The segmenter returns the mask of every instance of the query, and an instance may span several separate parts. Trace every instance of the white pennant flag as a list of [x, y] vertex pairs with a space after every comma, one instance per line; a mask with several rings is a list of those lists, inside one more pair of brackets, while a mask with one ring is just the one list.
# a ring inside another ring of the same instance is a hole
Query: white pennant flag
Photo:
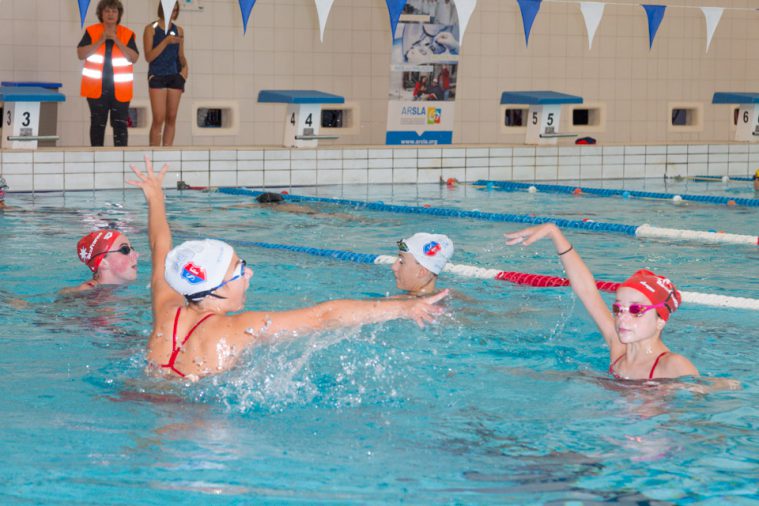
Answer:
[[581, 11], [585, 21], [588, 38], [589, 50], [592, 48], [592, 43], [598, 26], [602, 18], [605, 5], [604, 3], [596, 2], [581, 2], [580, 5]]
[[315, 0], [317, 12], [319, 18], [320, 32], [320, 41], [323, 42], [323, 37], [326, 24], [334, 0]]
[[723, 8], [711, 7], [701, 7], [701, 9], [704, 14], [706, 22], [707, 39], [706, 46], [706, 52], [708, 52], [712, 38], [715, 32], [724, 10]]
[[169, 26], [170, 26], [172, 14], [177, 1], [178, 0], [161, 0], [161, 4], [163, 9], [164, 15], [165, 26], [168, 31]]
[[453, 0], [457, 11], [459, 22], [459, 45], [463, 44], [463, 39], [469, 21], [476, 6], [477, 0]]

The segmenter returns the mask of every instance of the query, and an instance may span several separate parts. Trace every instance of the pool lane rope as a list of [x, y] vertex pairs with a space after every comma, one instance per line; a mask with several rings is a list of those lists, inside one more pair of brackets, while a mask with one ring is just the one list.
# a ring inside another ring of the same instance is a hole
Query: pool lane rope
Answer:
[[[283, 198], [287, 201], [296, 202], [322, 202], [366, 209], [374, 211], [465, 218], [485, 221], [518, 223], [528, 225], [536, 225], [546, 223], [553, 223], [563, 229], [577, 229], [593, 232], [616, 233], [642, 238], [649, 238], [674, 241], [687, 241], [712, 244], [728, 244], [759, 245], [759, 237], [755, 236], [717, 232], [698, 231], [657, 227], [645, 224], [639, 226], [583, 220], [570, 220], [560, 218], [460, 210], [459, 209], [396, 205], [392, 205], [381, 202], [368, 202], [353, 200], [285, 194]], [[255, 197], [265, 192], [244, 188], [219, 188], [217, 192], [233, 195], [242, 195]]]
[[539, 191], [550, 193], [566, 193], [573, 194], [580, 193], [607, 197], [612, 196], [633, 197], [664, 200], [671, 200], [679, 198], [683, 201], [690, 201], [709, 204], [722, 205], [733, 205], [751, 207], [759, 207], [759, 199], [741, 198], [720, 196], [677, 194], [618, 189], [612, 189], [544, 184], [526, 183], [507, 181], [478, 180], [473, 185], [501, 191], [517, 191], [526, 190], [532, 187]]
[[[504, 281], [519, 285], [539, 288], [562, 287], [570, 286], [569, 280], [565, 278], [546, 275], [505, 271], [478, 267], [469, 265], [447, 263], [443, 270], [464, 277]], [[282, 250], [362, 264], [391, 265], [397, 260], [396, 256], [357, 253], [349, 251], [252, 241], [232, 241], [226, 240], [235, 246], [250, 246], [278, 250]], [[746, 298], [694, 292], [681, 291], [682, 301], [699, 305], [728, 308], [759, 310], [759, 299]], [[599, 290], [607, 292], [615, 292], [621, 283], [602, 281], [595, 281]]]

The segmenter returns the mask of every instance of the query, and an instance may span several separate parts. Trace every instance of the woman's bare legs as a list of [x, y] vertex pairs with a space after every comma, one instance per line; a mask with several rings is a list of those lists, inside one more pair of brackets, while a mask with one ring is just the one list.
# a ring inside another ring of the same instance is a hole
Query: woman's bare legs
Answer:
[[182, 94], [182, 90], [176, 89], [168, 89], [167, 92], [165, 112], [165, 123], [163, 131], [163, 146], [172, 146], [174, 141], [176, 126], [176, 122], [179, 105]]
[[167, 98], [167, 89], [156, 89], [150, 88], [149, 91], [152, 113], [152, 122], [150, 130], [149, 139], [150, 146], [160, 146], [163, 127], [166, 120]]

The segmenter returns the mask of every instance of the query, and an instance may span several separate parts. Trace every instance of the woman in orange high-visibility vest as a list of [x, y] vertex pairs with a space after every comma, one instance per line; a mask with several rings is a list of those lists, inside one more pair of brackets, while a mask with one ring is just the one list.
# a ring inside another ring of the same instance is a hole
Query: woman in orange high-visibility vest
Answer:
[[87, 98], [91, 114], [90, 140], [92, 146], [103, 146], [106, 123], [110, 112], [115, 146], [127, 146], [128, 138], [129, 103], [133, 95], [133, 65], [139, 58], [134, 32], [120, 25], [124, 10], [121, 0], [99, 0], [96, 11], [100, 23], [88, 26], [77, 49], [78, 58], [85, 61], [82, 72], [81, 95]]

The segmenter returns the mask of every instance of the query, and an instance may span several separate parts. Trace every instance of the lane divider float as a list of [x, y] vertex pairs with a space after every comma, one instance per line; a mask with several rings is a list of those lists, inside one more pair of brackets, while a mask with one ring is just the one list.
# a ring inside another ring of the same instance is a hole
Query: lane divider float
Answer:
[[[448, 263], [443, 270], [464, 277], [483, 279], [492, 279], [535, 288], [568, 287], [570, 284], [568, 279], [560, 277], [528, 273], [505, 271], [462, 264], [456, 264]], [[235, 246], [250, 246], [278, 250], [282, 250], [362, 264], [390, 265], [396, 261], [396, 256], [357, 253], [343, 250], [327, 249], [254, 241], [231, 241], [227, 239], [222, 239]], [[746, 298], [694, 292], [681, 291], [683, 302], [706, 306], [741, 309], [759, 310], [759, 299]], [[621, 283], [602, 281], [595, 281], [599, 290], [607, 292], [615, 292]]]
[[[551, 222], [564, 229], [575, 229], [596, 232], [615, 233], [642, 238], [649, 238], [661, 240], [684, 241], [713, 244], [732, 244], [759, 245], [759, 236], [735, 234], [721, 232], [699, 231], [665, 228], [644, 224], [639, 226], [586, 220], [571, 220], [560, 218], [461, 210], [457, 209], [416, 206], [392, 205], [381, 202], [367, 202], [354, 200], [286, 194], [281, 196], [287, 201], [300, 202], [318, 202], [342, 205], [376, 211], [474, 219], [484, 221], [518, 223], [528, 225], [536, 225]], [[220, 193], [255, 197], [265, 192], [244, 188], [218, 188]]]

